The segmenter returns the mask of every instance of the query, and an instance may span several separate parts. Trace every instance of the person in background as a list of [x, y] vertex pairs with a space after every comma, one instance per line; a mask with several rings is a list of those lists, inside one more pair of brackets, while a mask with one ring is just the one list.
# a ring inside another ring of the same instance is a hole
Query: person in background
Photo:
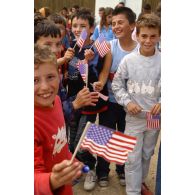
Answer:
[[72, 15], [76, 14], [79, 10], [80, 9], [79, 5], [74, 5], [72, 8]]
[[115, 8], [124, 7], [125, 7], [125, 3], [123, 2], [119, 2], [116, 6]]
[[139, 21], [139, 17], [140, 19], [142, 15], [146, 14], [150, 14], [152, 10], [151, 7], [152, 6], [148, 3], [144, 4], [144, 5], [142, 9], [142, 11], [138, 17], [137, 21], [138, 19]]
[[98, 11], [98, 13], [99, 17], [97, 18], [95, 23], [97, 24], [95, 25], [99, 25], [103, 14], [105, 10], [105, 8], [104, 7], [100, 7]]
[[43, 7], [39, 9], [39, 11], [43, 17], [48, 17], [52, 12], [50, 8], [48, 7]]
[[103, 34], [107, 42], [108, 41], [109, 41], [115, 38], [115, 37], [113, 33], [111, 24], [112, 22], [112, 15], [113, 9], [110, 7], [106, 7], [104, 12], [103, 13], [101, 20], [99, 25], [96, 26], [93, 34], [91, 38], [91, 39], [95, 41], [99, 36], [101, 34]]

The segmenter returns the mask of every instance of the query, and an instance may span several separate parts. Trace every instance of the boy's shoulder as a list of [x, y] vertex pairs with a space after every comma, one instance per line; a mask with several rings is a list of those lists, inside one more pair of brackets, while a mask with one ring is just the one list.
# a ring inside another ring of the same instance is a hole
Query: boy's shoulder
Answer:
[[130, 59], [135, 59], [135, 58], [139, 57], [138, 53], [139, 55], [137, 47], [135, 49], [126, 55], [125, 54], [124, 59], [127, 59], [125, 60], [129, 59], [132, 60]]

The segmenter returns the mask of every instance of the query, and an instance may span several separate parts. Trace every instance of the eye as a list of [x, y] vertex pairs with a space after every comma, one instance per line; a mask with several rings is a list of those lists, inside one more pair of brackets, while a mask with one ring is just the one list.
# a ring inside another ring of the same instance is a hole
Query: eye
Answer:
[[55, 75], [49, 75], [47, 76], [48, 80], [53, 80], [55, 77]]
[[115, 22], [112, 22], [112, 27], [116, 26], [115, 25]]
[[34, 84], [36, 84], [40, 81], [39, 80], [38, 78], [34, 78]]
[[140, 36], [143, 38], [145, 38], [148, 37], [144, 34]]

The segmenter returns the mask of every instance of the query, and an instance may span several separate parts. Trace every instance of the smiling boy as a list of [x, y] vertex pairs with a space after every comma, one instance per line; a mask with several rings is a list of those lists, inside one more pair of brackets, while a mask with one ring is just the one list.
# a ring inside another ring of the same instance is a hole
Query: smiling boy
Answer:
[[67, 139], [66, 134], [66, 128], [62, 110], [60, 98], [57, 95], [58, 90], [59, 86], [59, 76], [56, 57], [50, 50], [47, 46], [42, 48], [35, 46], [34, 63], [34, 190], [36, 195], [46, 194], [49, 195], [57, 194], [60, 195], [73, 194], [72, 189], [72, 183], [75, 179], [81, 175], [81, 171], [83, 164], [79, 162], [74, 162], [71, 164], [68, 163], [72, 156], [68, 149]]
[[161, 93], [161, 55], [156, 46], [160, 38], [161, 29], [159, 17], [153, 14], [145, 14], [136, 22], [136, 30], [137, 40], [139, 43], [139, 48], [135, 51], [123, 58], [115, 75], [112, 84], [112, 88], [117, 102], [123, 106], [126, 111], [126, 121], [125, 134], [137, 137], [137, 144], [133, 152], [129, 153], [127, 162], [125, 163], [126, 191], [127, 195], [152, 195], [144, 182], [145, 179], [148, 173], [151, 156], [153, 155], [160, 128], [151, 128], [147, 127], [147, 123], [145, 115], [141, 110], [149, 110], [152, 115], [160, 114], [161, 106]]

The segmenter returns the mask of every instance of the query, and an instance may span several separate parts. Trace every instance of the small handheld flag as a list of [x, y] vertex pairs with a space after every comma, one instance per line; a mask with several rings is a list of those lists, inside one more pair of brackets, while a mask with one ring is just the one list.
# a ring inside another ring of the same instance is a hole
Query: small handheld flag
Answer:
[[160, 115], [159, 114], [157, 115], [153, 115], [149, 112], [146, 112], [147, 127], [147, 128], [152, 129], [160, 128]]
[[128, 157], [128, 152], [132, 152], [135, 146], [136, 142], [136, 138], [131, 136], [125, 135], [122, 133], [109, 128], [91, 123], [88, 126], [88, 128], [85, 136], [81, 144], [81, 148], [88, 150], [92, 153], [102, 157], [109, 162], [114, 162], [117, 164], [124, 164], [126, 161]]
[[80, 48], [80, 50], [81, 50], [87, 37], [87, 33], [86, 29], [82, 29], [84, 30], [82, 31], [79, 38], [76, 43]]
[[97, 50], [100, 56], [103, 57], [108, 53], [109, 50], [110, 52], [110, 48], [108, 46], [106, 42], [103, 34], [100, 34], [100, 35], [97, 39], [94, 44], [95, 44]]
[[88, 82], [88, 65], [85, 60], [79, 60], [77, 64], [77, 67], [80, 73], [83, 80], [86, 84], [87, 86]]

